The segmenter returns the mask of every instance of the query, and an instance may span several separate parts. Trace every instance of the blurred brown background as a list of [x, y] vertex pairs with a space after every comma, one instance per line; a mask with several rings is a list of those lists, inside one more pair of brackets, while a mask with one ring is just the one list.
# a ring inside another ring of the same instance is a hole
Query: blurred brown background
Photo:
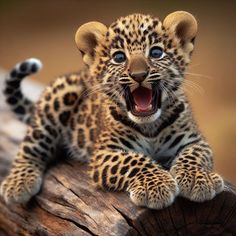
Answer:
[[118, 17], [136, 12], [152, 14], [162, 19], [169, 13], [176, 10], [186, 10], [195, 15], [199, 22], [199, 31], [192, 63], [187, 71], [194, 74], [187, 75], [186, 79], [193, 82], [186, 88], [197, 120], [201, 129], [207, 138], [215, 153], [215, 169], [226, 178], [236, 183], [236, 93], [235, 66], [236, 52], [235, 39], [236, 35], [235, 24], [236, 1], [168, 1], [154, 0], [150, 1], [144, 0], [131, 1], [123, 0], [116, 1], [76, 0], [43, 0], [39, 1], [21, 0], [0, 0], [0, 68], [9, 69], [17, 62], [29, 57], [38, 57], [44, 62], [44, 70], [33, 78], [43, 83], [47, 83], [58, 75], [79, 69], [82, 65], [81, 57], [74, 44], [74, 34], [79, 25], [94, 20], [109, 24]]

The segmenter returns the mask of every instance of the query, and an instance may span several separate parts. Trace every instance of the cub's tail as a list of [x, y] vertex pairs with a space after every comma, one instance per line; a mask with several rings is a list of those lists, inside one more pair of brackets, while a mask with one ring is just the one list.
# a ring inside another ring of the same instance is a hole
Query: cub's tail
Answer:
[[11, 110], [15, 113], [19, 120], [23, 121], [25, 123], [30, 123], [32, 113], [34, 106], [34, 102], [33, 102], [23, 95], [21, 88], [21, 83], [24, 78], [39, 71], [42, 67], [42, 64], [40, 60], [33, 58], [31, 58], [17, 64], [10, 72], [7, 76], [6, 81], [6, 85], [4, 90], [4, 94], [6, 99], [7, 104], [10, 106]]

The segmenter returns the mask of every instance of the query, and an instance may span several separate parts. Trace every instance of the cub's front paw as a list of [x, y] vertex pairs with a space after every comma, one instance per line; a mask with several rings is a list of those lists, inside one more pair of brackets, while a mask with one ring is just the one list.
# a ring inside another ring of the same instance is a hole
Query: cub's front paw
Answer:
[[5, 178], [7, 179], [5, 179], [1, 184], [0, 189], [0, 194], [4, 199], [7, 204], [16, 203], [25, 203], [30, 200], [31, 197], [38, 193], [42, 184], [42, 176], [33, 174], [34, 173], [26, 173], [28, 174], [22, 173], [17, 174], [19, 175], [11, 174]]
[[172, 168], [171, 172], [175, 178], [178, 184], [180, 192], [180, 196], [182, 196], [196, 202], [201, 202], [213, 199], [216, 195], [224, 190], [224, 182], [221, 176], [216, 173], [212, 172], [207, 172], [203, 170], [199, 170], [187, 171], [186, 170], [178, 171], [177, 172], [173, 169]]
[[156, 209], [161, 209], [170, 205], [174, 202], [174, 200], [178, 193], [178, 187], [176, 182], [174, 178], [166, 171], [157, 169], [159, 170], [142, 172], [135, 177], [131, 183], [127, 190], [128, 190], [131, 199], [136, 205], [141, 206], [145, 206], [149, 208]]

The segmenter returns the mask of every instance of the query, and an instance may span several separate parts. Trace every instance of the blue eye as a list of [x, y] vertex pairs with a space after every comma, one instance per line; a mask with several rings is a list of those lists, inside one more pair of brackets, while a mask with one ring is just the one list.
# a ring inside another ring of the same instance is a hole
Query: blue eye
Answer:
[[122, 63], [126, 61], [126, 57], [125, 53], [122, 52], [122, 51], [118, 51], [116, 52], [112, 55], [113, 59], [116, 63]]
[[154, 46], [154, 47], [150, 49], [149, 56], [153, 58], [159, 58], [159, 59], [163, 57], [164, 54], [163, 49], [157, 46]]

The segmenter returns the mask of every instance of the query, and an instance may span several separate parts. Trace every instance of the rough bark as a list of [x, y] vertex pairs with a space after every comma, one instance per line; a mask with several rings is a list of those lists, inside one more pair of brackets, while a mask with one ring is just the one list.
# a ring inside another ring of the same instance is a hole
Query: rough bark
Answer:
[[[40, 236], [53, 235], [57, 236], [64, 235], [87, 235], [117, 236], [132, 235], [216, 235], [236, 235], [236, 187], [227, 182], [227, 190], [210, 201], [203, 203], [194, 203], [179, 197], [172, 206], [162, 210], [151, 210], [134, 206], [125, 193], [104, 192], [94, 187], [86, 172], [87, 165], [67, 160], [65, 160], [52, 166], [47, 173], [41, 193], [24, 206], [7, 206], [0, 199], [0, 235], [36, 235]], [[18, 145], [25, 131], [25, 126], [16, 120], [3, 103], [0, 102], [0, 134], [0, 183], [6, 174], [16, 153]], [[64, 157], [62, 153], [60, 155]]]

